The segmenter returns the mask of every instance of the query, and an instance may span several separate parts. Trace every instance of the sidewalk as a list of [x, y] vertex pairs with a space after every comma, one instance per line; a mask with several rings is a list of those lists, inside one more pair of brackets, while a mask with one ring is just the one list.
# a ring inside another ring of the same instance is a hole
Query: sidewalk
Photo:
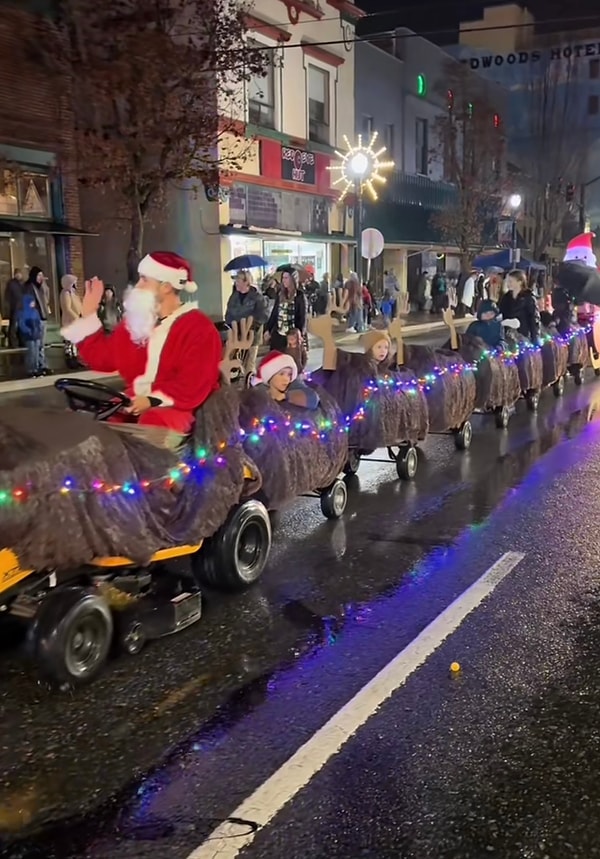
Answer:
[[[57, 378], [80, 378], [88, 380], [100, 380], [109, 378], [106, 373], [99, 373], [92, 371], [64, 372], [56, 371], [53, 376], [33, 379], [29, 378], [0, 381], [0, 394], [12, 394], [20, 392], [24, 393], [53, 386]], [[404, 334], [407, 339], [412, 339], [418, 336], [438, 333], [442, 335], [446, 327], [443, 321], [438, 318], [432, 318], [430, 314], [413, 314], [407, 318], [403, 328]], [[337, 343], [350, 351], [358, 351], [360, 335], [355, 333], [346, 334], [343, 325], [335, 328]], [[310, 369], [314, 369], [319, 365], [320, 357], [322, 353], [319, 339], [310, 337]], [[473, 320], [460, 318], [455, 324], [460, 331]]]

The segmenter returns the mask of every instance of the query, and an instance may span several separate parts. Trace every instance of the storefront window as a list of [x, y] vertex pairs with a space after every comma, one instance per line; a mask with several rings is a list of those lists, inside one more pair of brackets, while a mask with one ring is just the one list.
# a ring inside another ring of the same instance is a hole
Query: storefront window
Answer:
[[18, 211], [17, 182], [14, 173], [8, 170], [0, 170], [0, 214], [11, 216], [18, 216]]
[[58, 319], [58, 297], [56, 279], [56, 271], [54, 251], [54, 242], [52, 237], [42, 234], [14, 233], [10, 241], [11, 245], [12, 261], [11, 269], [20, 268], [26, 277], [31, 268], [35, 266], [41, 268], [47, 279], [50, 295], [50, 304], [53, 318]]
[[230, 237], [231, 258], [238, 257], [244, 255], [255, 255], [262, 256], [263, 253], [262, 240], [258, 238], [232, 235]]
[[36, 217], [47, 218], [49, 215], [49, 187], [48, 176], [41, 174], [23, 173], [19, 175], [20, 214], [24, 217]]
[[276, 267], [285, 263], [306, 266], [311, 266], [314, 270], [316, 280], [320, 280], [325, 273], [329, 272], [329, 256], [327, 243], [322, 243], [303, 241], [264, 241], [264, 258], [272, 265]]

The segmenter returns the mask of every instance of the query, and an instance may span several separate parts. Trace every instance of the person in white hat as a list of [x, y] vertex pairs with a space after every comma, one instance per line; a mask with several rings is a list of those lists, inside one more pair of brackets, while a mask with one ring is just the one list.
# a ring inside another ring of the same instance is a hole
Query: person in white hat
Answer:
[[82, 317], [61, 330], [62, 337], [78, 346], [80, 357], [91, 370], [109, 373], [118, 372], [126, 384], [125, 393], [133, 399], [128, 418], [143, 425], [167, 428], [184, 435], [192, 430], [195, 410], [219, 387], [219, 367], [222, 349], [220, 337], [212, 321], [193, 304], [182, 303], [182, 294], [195, 292], [198, 288], [192, 279], [189, 263], [177, 254], [166, 252], [155, 252], [144, 257], [138, 267], [139, 281], [127, 293], [124, 302], [124, 319], [111, 334], [105, 334], [97, 312], [104, 292], [104, 283], [96, 278], [86, 283], [86, 290], [82, 305]]
[[313, 410], [318, 408], [320, 401], [317, 392], [298, 379], [298, 369], [293, 356], [273, 350], [264, 357], [260, 364], [256, 376], [251, 380], [254, 387], [262, 385], [266, 387], [271, 398], [277, 402], [282, 402], [286, 401], [293, 405]]

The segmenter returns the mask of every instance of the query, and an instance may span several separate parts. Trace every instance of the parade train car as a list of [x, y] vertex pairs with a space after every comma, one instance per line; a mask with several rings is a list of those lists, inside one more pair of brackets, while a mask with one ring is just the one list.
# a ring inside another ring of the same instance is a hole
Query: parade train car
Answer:
[[[68, 378], [55, 384], [66, 395], [72, 411], [6, 407], [0, 416], [0, 613], [25, 626], [27, 650], [43, 674], [59, 684], [76, 685], [97, 676], [113, 647], [134, 655], [149, 640], [184, 629], [201, 617], [201, 586], [227, 590], [243, 589], [257, 581], [267, 562], [271, 544], [270, 512], [299, 494], [318, 494], [324, 515], [333, 519], [343, 515], [347, 495], [340, 471], [354, 472], [362, 454], [387, 446], [401, 477], [411, 479], [416, 473], [416, 446], [429, 432], [454, 432], [456, 447], [465, 449], [471, 442], [469, 415], [480, 405], [506, 408], [521, 391], [515, 356], [479, 354], [473, 364], [466, 353], [413, 347], [391, 355], [391, 337], [385, 332], [373, 332], [368, 343], [370, 355], [343, 353], [330, 342], [323, 370], [311, 383], [320, 394], [319, 409], [302, 411], [264, 398], [264, 392], [240, 392], [225, 384], [197, 411], [195, 429], [182, 450], [173, 452], [167, 440], [102, 422], [130, 403], [126, 397], [98, 383]], [[546, 362], [545, 377], [555, 382], [563, 367], [568, 340], [558, 338]], [[318, 317], [311, 326], [322, 334], [331, 328], [331, 317]], [[327, 370], [334, 349], [339, 368]], [[401, 347], [401, 332], [392, 328]], [[408, 359], [417, 369], [401, 365]]]

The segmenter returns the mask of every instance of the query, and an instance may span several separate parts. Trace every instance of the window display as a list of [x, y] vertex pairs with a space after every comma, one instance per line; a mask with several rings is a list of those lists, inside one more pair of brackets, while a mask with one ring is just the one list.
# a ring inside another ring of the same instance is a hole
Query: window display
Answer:
[[244, 254], [256, 254], [263, 257], [269, 264], [270, 269], [273, 270], [284, 264], [295, 264], [312, 267], [315, 273], [315, 279], [320, 281], [325, 273], [330, 273], [330, 249], [327, 243], [297, 240], [263, 240], [259, 238], [231, 235], [230, 239], [231, 257], [240, 256]]

